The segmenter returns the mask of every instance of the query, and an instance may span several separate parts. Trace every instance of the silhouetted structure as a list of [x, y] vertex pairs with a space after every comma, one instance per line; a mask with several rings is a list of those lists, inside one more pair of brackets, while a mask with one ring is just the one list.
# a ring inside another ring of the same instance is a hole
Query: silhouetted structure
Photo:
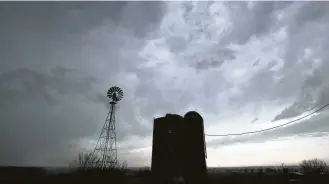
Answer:
[[189, 111], [191, 112], [186, 113], [184, 117], [185, 135], [184, 134], [185, 140], [185, 144], [184, 148], [185, 152], [185, 174], [187, 183], [201, 183], [199, 184], [205, 183], [206, 176], [207, 172], [206, 161], [206, 148], [204, 130], [204, 126], [203, 119], [200, 114], [194, 111]]
[[116, 142], [115, 119], [115, 106], [117, 102], [121, 100], [123, 96], [123, 92], [119, 87], [115, 86], [113, 87], [112, 87], [108, 90], [107, 95], [110, 99], [111, 108], [107, 116], [103, 127], [97, 143], [93, 153], [93, 157], [94, 156], [98, 158], [94, 160], [88, 164], [88, 167], [98, 167], [102, 169], [105, 168], [112, 168], [117, 166], [117, 153]]
[[203, 119], [196, 111], [192, 111], [187, 113], [184, 117], [174, 114], [168, 114], [164, 117], [154, 119], [153, 138], [152, 158], [151, 169], [156, 183], [165, 183], [175, 177], [182, 176], [187, 183], [204, 183], [207, 174], [206, 161], [206, 149], [204, 135]]

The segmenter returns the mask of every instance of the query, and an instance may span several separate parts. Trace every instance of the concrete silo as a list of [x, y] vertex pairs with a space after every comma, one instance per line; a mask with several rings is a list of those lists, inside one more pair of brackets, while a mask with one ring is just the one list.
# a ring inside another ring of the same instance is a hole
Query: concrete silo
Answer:
[[166, 116], [154, 119], [153, 137], [152, 156], [151, 166], [152, 174], [157, 183], [165, 182], [176, 176], [183, 176], [183, 166], [184, 162], [183, 158], [185, 153], [184, 150], [184, 120], [182, 116], [174, 114], [167, 114]]

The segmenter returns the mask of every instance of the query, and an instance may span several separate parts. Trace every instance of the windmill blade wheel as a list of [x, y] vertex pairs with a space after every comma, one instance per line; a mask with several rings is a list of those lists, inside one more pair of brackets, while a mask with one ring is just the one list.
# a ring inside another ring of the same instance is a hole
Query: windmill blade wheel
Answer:
[[115, 102], [120, 101], [123, 97], [123, 90], [120, 88], [116, 86], [114, 86], [110, 88], [107, 93], [107, 96]]

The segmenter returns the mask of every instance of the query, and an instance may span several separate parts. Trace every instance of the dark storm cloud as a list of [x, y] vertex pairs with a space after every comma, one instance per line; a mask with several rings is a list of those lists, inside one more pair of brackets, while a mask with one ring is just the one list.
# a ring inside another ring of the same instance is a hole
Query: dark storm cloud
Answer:
[[[318, 108], [328, 103], [329, 89], [327, 80], [328, 76], [328, 56], [327, 52], [329, 44], [326, 32], [329, 31], [328, 22], [324, 21], [329, 19], [327, 8], [329, 3], [305, 3], [257, 2], [253, 2], [253, 8], [248, 7], [248, 3], [237, 3], [226, 3], [231, 6], [230, 13], [233, 19], [232, 26], [234, 31], [231, 32], [219, 42], [222, 44], [234, 43], [244, 45], [252, 38], [263, 38], [267, 35], [273, 36], [273, 32], [277, 31], [282, 28], [287, 29], [287, 40], [284, 40], [282, 49], [284, 54], [280, 56], [284, 63], [282, 68], [277, 66], [281, 61], [274, 60], [268, 63], [262, 68], [253, 73], [250, 79], [240, 86], [242, 94], [228, 98], [229, 104], [225, 107], [240, 107], [249, 104], [260, 104], [268, 102], [274, 105], [288, 105], [283, 111], [273, 119], [276, 120], [295, 117], [314, 108]], [[323, 112], [322, 113], [309, 119], [284, 128], [262, 134], [248, 136], [223, 138], [218, 141], [210, 141], [209, 146], [221, 144], [225, 145], [240, 142], [263, 142], [283, 137], [295, 136], [300, 135], [301, 137], [314, 136], [328, 136], [329, 128], [326, 123], [327, 113]], [[303, 58], [307, 48], [311, 48], [314, 53], [310, 58]], [[263, 61], [261, 59], [252, 63], [254, 67], [260, 67]], [[279, 20], [278, 13], [283, 10], [285, 13]], [[316, 65], [315, 59], [319, 59], [322, 61]], [[302, 17], [307, 17], [305, 21]], [[318, 29], [314, 30], [315, 25]]]
[[[328, 84], [327, 80], [328, 76], [328, 56], [327, 52], [329, 44], [326, 33], [329, 29], [328, 21], [329, 19], [328, 8], [329, 3], [325, 2], [295, 2], [291, 3], [271, 2], [253, 2], [251, 8], [247, 2], [226, 3], [231, 10], [234, 31], [229, 34], [225, 39], [240, 44], [245, 44], [251, 37], [258, 37], [270, 34], [274, 31], [285, 26], [287, 33], [287, 41], [283, 42], [285, 48], [283, 57], [282, 57], [284, 64], [282, 69], [272, 70], [278, 63], [277, 61], [268, 62], [267, 66], [256, 72], [250, 79], [246, 85], [242, 86], [243, 95], [232, 97], [232, 105], [266, 101], [271, 101], [280, 104], [289, 104], [281, 113], [274, 117], [274, 121], [297, 116], [313, 108], [318, 108], [328, 101], [325, 96], [328, 94]], [[311, 48], [314, 53], [310, 58], [302, 59], [307, 48]], [[280, 20], [276, 17], [279, 11], [287, 11]], [[315, 66], [315, 59], [320, 59], [321, 63]], [[263, 60], [256, 61], [257, 67]], [[305, 73], [313, 69], [310, 75]]]
[[19, 165], [65, 165], [80, 148], [77, 144], [83, 138], [97, 138], [101, 127], [105, 120], [107, 111], [103, 104], [108, 104], [108, 100], [104, 95], [107, 89], [105, 86], [121, 83], [126, 83], [121, 86], [126, 93], [125, 98], [118, 107], [117, 119], [122, 119], [118, 124], [118, 141], [129, 140], [130, 135], [147, 136], [151, 126], [145, 126], [139, 122], [145, 121], [135, 109], [135, 97], [130, 92], [131, 80], [125, 77], [130, 73], [134, 73], [138, 76], [136, 82], [142, 77], [135, 65], [128, 62], [138, 62], [137, 54], [145, 43], [144, 39], [150, 36], [151, 32], [156, 29], [166, 10], [166, 4], [161, 2], [19, 2], [1, 2], [0, 11], [0, 22], [3, 28], [0, 32], [0, 117], [1, 121], [0, 130], [1, 139], [0, 144], [1, 152], [0, 164]]
[[[96, 130], [92, 123], [96, 119], [87, 111], [91, 106], [95, 107], [93, 101], [89, 99], [90, 107], [84, 105], [83, 98], [87, 101], [88, 95], [92, 100], [95, 94], [90, 83], [83, 78], [79, 78], [62, 71], [62, 75], [58, 75], [41, 73], [25, 69], [19, 69], [11, 72], [4, 73], [0, 75], [0, 83], [1, 105], [0, 116], [1, 122], [0, 127], [0, 135], [3, 137], [0, 139], [1, 155], [0, 164], [21, 164], [25, 165], [34, 164], [34, 160], [39, 157], [41, 162], [45, 160], [44, 156], [56, 155], [58, 151], [69, 150], [70, 141], [75, 141], [81, 137], [88, 136], [91, 132], [95, 132]], [[62, 68], [57, 70], [64, 70]]]
[[250, 122], [253, 123], [254, 123], [259, 120], [258, 119], [257, 117], [255, 118]]
[[87, 97], [92, 93], [92, 86], [89, 80], [96, 81], [92, 78], [77, 78], [73, 75], [70, 75], [68, 71], [72, 71], [61, 67], [52, 69], [55, 71], [53, 75], [44, 74], [27, 69], [18, 69], [10, 72], [2, 73], [0, 76], [0, 84], [2, 99], [1, 97], [3, 108], [12, 104], [16, 102], [20, 102], [24, 100], [42, 96], [49, 102], [55, 102], [51, 95], [52, 91], [59, 94], [81, 94]]
[[6, 70], [18, 65], [24, 65], [20, 58], [24, 56], [25, 60], [29, 60], [26, 65], [36, 65], [40, 67], [46, 65], [44, 60], [49, 60], [49, 56], [53, 51], [52, 45], [56, 42], [68, 39], [71, 35], [82, 34], [98, 25], [103, 21], [109, 18], [114, 20], [118, 20], [121, 11], [126, 3], [122, 2], [109, 2], [93, 3], [85, 2], [79, 3], [73, 2], [1, 2], [1, 16], [0, 21], [3, 28], [0, 30], [1, 50], [2, 60], [3, 64], [2, 68]]
[[299, 93], [299, 89], [300, 88], [296, 87], [296, 82], [303, 80], [292, 74], [287, 74], [277, 81], [274, 78], [281, 75], [279, 71], [272, 71], [270, 67], [266, 67], [256, 72], [251, 76], [249, 81], [241, 87], [242, 95], [234, 96], [230, 98], [231, 105], [236, 106], [243, 104], [255, 103], [256, 102], [260, 104], [270, 101], [274, 104], [274, 103], [279, 104], [285, 103], [290, 100], [295, 98], [295, 95]]
[[[321, 2], [317, 3], [313, 2], [308, 2], [303, 4], [296, 13], [295, 18], [295, 22], [289, 25], [290, 34], [289, 41], [289, 46], [287, 50], [286, 59], [292, 59], [285, 62], [285, 72], [291, 73], [292, 70], [304, 66], [308, 68], [315, 68], [310, 75], [303, 77], [301, 71], [297, 74], [290, 74], [296, 77], [298, 76], [301, 80], [295, 82], [301, 89], [295, 101], [274, 118], [274, 120], [278, 120], [287, 118], [297, 116], [304, 112], [313, 108], [319, 108], [329, 102], [328, 95], [329, 93], [328, 76], [329, 63], [328, 65], [329, 58], [327, 53], [329, 46], [329, 42], [324, 33], [329, 31], [329, 26], [327, 23], [329, 19], [329, 13], [328, 15], [329, 6], [329, 2]], [[312, 48], [314, 53], [313, 57], [296, 64], [297, 59], [305, 53], [305, 48]], [[314, 67], [314, 63], [315, 59], [320, 59], [321, 63], [318, 66]], [[313, 24], [315, 26], [321, 27], [321, 29], [314, 29], [310, 26]], [[298, 40], [302, 37], [304, 38], [302, 43]], [[306, 31], [299, 31], [303, 26]], [[307, 30], [313, 30], [311, 32]]]
[[[136, 33], [136, 35], [140, 36], [144, 36], [148, 34], [161, 20], [163, 16], [166, 11], [166, 4], [163, 2], [129, 2], [124, 8], [122, 13], [122, 17], [121, 18], [125, 21], [122, 21], [119, 25], [128, 28], [133, 28]], [[136, 9], [141, 10], [139, 11], [135, 11]]]
[[[126, 2], [121, 2], [43, 2], [2, 2], [1, 9], [0, 8], [2, 14], [1, 18], [4, 28], [2, 31], [11, 31], [18, 28], [23, 29], [15, 31], [21, 31], [42, 29], [42, 32], [48, 36], [55, 36], [69, 33], [73, 34], [85, 32], [109, 18], [117, 23], [117, 26], [122, 26], [128, 29], [133, 29], [138, 35], [143, 36], [147, 33], [149, 26], [153, 24], [158, 24], [165, 12], [165, 4], [161, 2]], [[137, 10], [146, 10], [144, 11], [135, 11]]]
[[180, 62], [187, 61], [183, 64], [200, 71], [208, 70], [214, 68], [219, 68], [224, 62], [233, 60], [237, 57], [235, 51], [229, 48], [225, 45], [220, 44], [220, 39], [215, 37], [218, 27], [214, 27], [212, 20], [213, 18], [209, 10], [212, 3], [210, 2], [183, 2], [178, 8], [182, 13], [181, 17], [171, 17], [177, 19], [180, 24], [169, 25], [168, 32], [164, 34], [165, 41], [164, 41], [170, 52], [177, 56], [181, 56], [183, 57]]
[[328, 76], [327, 72], [329, 68], [327, 62], [324, 62], [321, 68], [315, 70], [311, 76], [307, 77], [303, 83], [302, 88], [298, 97], [294, 103], [286, 108], [279, 114], [274, 118], [274, 121], [282, 119], [294, 117], [299, 115], [306, 111], [319, 108], [329, 103], [329, 85], [327, 80], [326, 80]]
[[313, 2], [299, 2], [296, 10], [291, 12], [288, 19], [282, 21], [287, 25], [287, 29], [288, 39], [286, 45], [284, 56], [285, 62], [284, 68], [286, 73], [290, 73], [292, 69], [293, 70], [298, 66], [297, 62], [304, 53], [306, 48], [310, 48], [314, 49], [319, 57], [323, 57], [324, 52], [328, 47], [328, 36], [324, 33], [328, 32], [328, 22], [329, 18], [328, 14], [329, 4], [328, 2], [321, 2], [317, 3]]
[[325, 24], [326, 18], [326, 17], [328, 14], [329, 3], [327, 2], [309, 2], [302, 4], [299, 10], [296, 14], [295, 24], [302, 28], [304, 25], [308, 23], [312, 23], [314, 21], [319, 22], [324, 22]]
[[229, 43], [246, 44], [253, 36], [260, 37], [266, 35], [275, 27], [276, 22], [276, 18], [274, 14], [277, 11], [282, 9], [291, 4], [290, 2], [252, 2], [252, 6], [248, 6], [249, 2], [227, 2], [226, 4], [229, 9], [230, 7], [230, 16], [232, 23], [233, 21], [233, 26], [232, 30], [221, 42], [226, 44]]
[[[191, 66], [194, 67], [199, 70], [206, 70], [212, 68], [217, 68], [221, 66], [225, 61], [230, 61], [235, 59], [236, 58], [235, 55], [236, 54], [233, 50], [226, 48], [218, 48], [214, 51], [209, 51], [208, 55], [207, 53], [201, 56], [191, 56], [194, 58], [190, 60], [195, 60], [195, 63], [191, 63]], [[197, 57], [202, 57], [200, 58]]]
[[[70, 41], [72, 43], [67, 43], [66, 48], [69, 46], [75, 47], [70, 49], [79, 51], [83, 44], [76, 40], [77, 37], [82, 37], [90, 31], [100, 26], [105, 22], [111, 22], [111, 26], [108, 31], [115, 32], [118, 28], [127, 30], [137, 37], [144, 37], [148, 35], [151, 30], [156, 28], [166, 10], [165, 4], [160, 2], [19, 2], [1, 2], [1, 15], [0, 22], [3, 28], [0, 31], [0, 53], [2, 56], [3, 70], [12, 69], [12, 67], [19, 65], [28, 65], [36, 67], [45, 67], [44, 60], [58, 56], [52, 56], [57, 48], [59, 43]], [[21, 58], [23, 55], [26, 60], [32, 60], [23, 64]]]

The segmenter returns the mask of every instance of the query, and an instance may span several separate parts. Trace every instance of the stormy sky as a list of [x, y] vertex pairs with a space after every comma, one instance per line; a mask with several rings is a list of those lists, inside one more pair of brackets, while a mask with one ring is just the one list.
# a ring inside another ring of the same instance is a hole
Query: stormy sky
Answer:
[[[119, 160], [126, 160], [129, 166], [150, 166], [153, 118], [172, 113], [184, 115], [187, 111], [196, 110], [204, 117], [206, 134], [237, 133], [256, 130], [278, 125], [297, 118], [329, 102], [329, 3], [324, 2], [71, 2], [0, 2], [0, 165], [65, 166], [77, 157], [77, 152], [92, 151], [109, 109], [106, 92], [109, 87], [116, 85], [123, 89], [125, 96], [119, 104], [116, 117]], [[208, 166], [233, 166], [296, 163], [302, 160], [315, 157], [329, 161], [329, 110], [325, 110], [289, 126], [258, 134], [226, 137], [207, 137]]]

